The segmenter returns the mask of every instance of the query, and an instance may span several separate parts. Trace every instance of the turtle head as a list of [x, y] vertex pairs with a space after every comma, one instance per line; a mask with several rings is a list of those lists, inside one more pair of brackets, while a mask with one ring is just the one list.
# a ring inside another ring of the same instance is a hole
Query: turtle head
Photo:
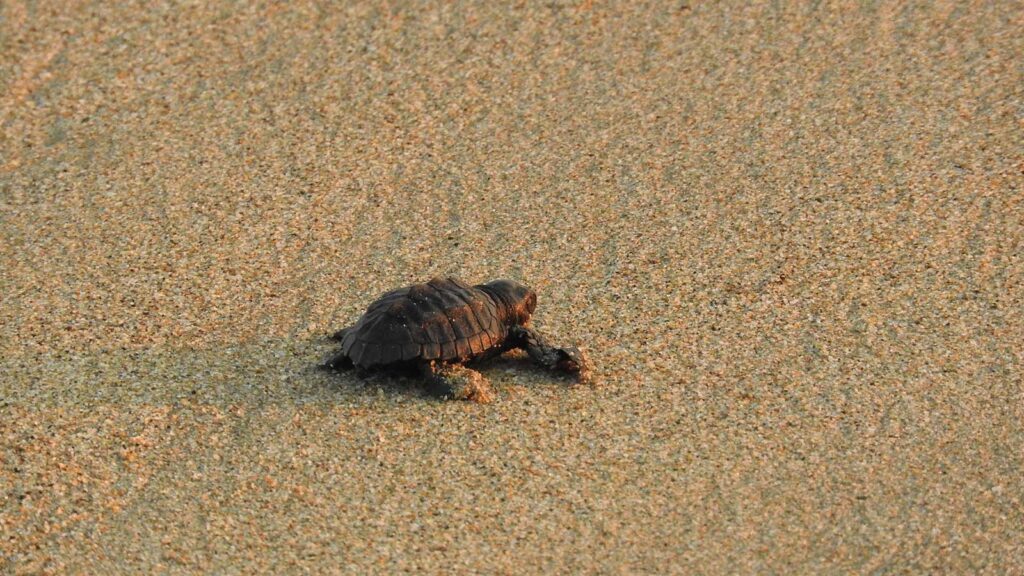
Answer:
[[524, 325], [528, 323], [536, 307], [537, 295], [532, 289], [516, 281], [503, 279], [476, 286], [490, 295], [497, 305], [502, 320], [508, 325]]

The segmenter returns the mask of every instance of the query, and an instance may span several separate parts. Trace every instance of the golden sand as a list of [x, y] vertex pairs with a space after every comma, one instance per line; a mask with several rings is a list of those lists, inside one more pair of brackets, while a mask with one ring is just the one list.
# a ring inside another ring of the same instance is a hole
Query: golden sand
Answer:
[[[1024, 230], [1021, 6], [1013, 2], [865, 3], [580, 3], [404, 5], [197, 4], [154, 7], [4, 1], [0, 14], [0, 573], [474, 572], [479, 573], [1011, 573], [1024, 571]], [[514, 356], [487, 368], [497, 399], [490, 406], [431, 400], [410, 380], [321, 373], [312, 366], [332, 348], [323, 336], [353, 320], [380, 291], [448, 273], [476, 282], [507, 276], [530, 283], [541, 295], [535, 325], [554, 341], [587, 346], [603, 384], [576, 388]]]

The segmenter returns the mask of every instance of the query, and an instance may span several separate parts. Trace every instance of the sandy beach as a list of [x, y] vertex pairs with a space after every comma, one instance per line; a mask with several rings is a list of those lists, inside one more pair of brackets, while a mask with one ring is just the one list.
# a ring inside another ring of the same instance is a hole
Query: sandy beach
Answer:
[[[1020, 2], [599, 3], [232, 3], [130, 4], [3, 1], [0, 16], [0, 574], [235, 573], [696, 574], [1008, 574], [1024, 572], [1024, 19]], [[437, 401], [411, 379], [322, 372], [315, 365], [336, 346], [325, 337], [353, 321], [382, 291], [450, 274], [474, 283], [505, 277], [524, 281], [540, 293], [534, 325], [554, 342], [587, 347], [600, 383], [577, 387], [513, 354], [483, 368], [497, 396], [492, 404]]]

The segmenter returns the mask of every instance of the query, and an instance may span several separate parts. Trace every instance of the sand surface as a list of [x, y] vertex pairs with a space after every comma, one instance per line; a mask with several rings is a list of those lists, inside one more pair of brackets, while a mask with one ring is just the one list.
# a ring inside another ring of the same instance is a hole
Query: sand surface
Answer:
[[[479, 573], [1024, 573], [1024, 177], [1024, 8], [1019, 2], [655, 3], [406, 4], [206, 3], [122, 5], [4, 0], [0, 13], [0, 573], [474, 572]], [[507, 276], [531, 283], [541, 295], [535, 325], [557, 342], [585, 344], [599, 368], [600, 386], [575, 388], [513, 356], [485, 369], [498, 398], [489, 405], [431, 400], [410, 380], [325, 374], [312, 367], [331, 347], [324, 335], [354, 320], [379, 292], [448, 273], [476, 282]]]

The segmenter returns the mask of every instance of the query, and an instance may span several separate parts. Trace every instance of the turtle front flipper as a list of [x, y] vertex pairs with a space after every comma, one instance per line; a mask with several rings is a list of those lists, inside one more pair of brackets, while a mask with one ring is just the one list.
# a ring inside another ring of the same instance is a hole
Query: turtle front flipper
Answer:
[[507, 343], [512, 348], [524, 349], [534, 362], [551, 370], [560, 371], [576, 375], [580, 383], [593, 383], [592, 365], [585, 351], [575, 347], [560, 348], [549, 345], [543, 337], [536, 331], [523, 326], [513, 326], [509, 331]]
[[432, 361], [421, 364], [421, 370], [427, 382], [428, 392], [440, 398], [446, 399], [469, 400], [481, 403], [490, 403], [493, 399], [493, 394], [490, 386], [485, 377], [476, 371], [458, 364], [448, 364]]

